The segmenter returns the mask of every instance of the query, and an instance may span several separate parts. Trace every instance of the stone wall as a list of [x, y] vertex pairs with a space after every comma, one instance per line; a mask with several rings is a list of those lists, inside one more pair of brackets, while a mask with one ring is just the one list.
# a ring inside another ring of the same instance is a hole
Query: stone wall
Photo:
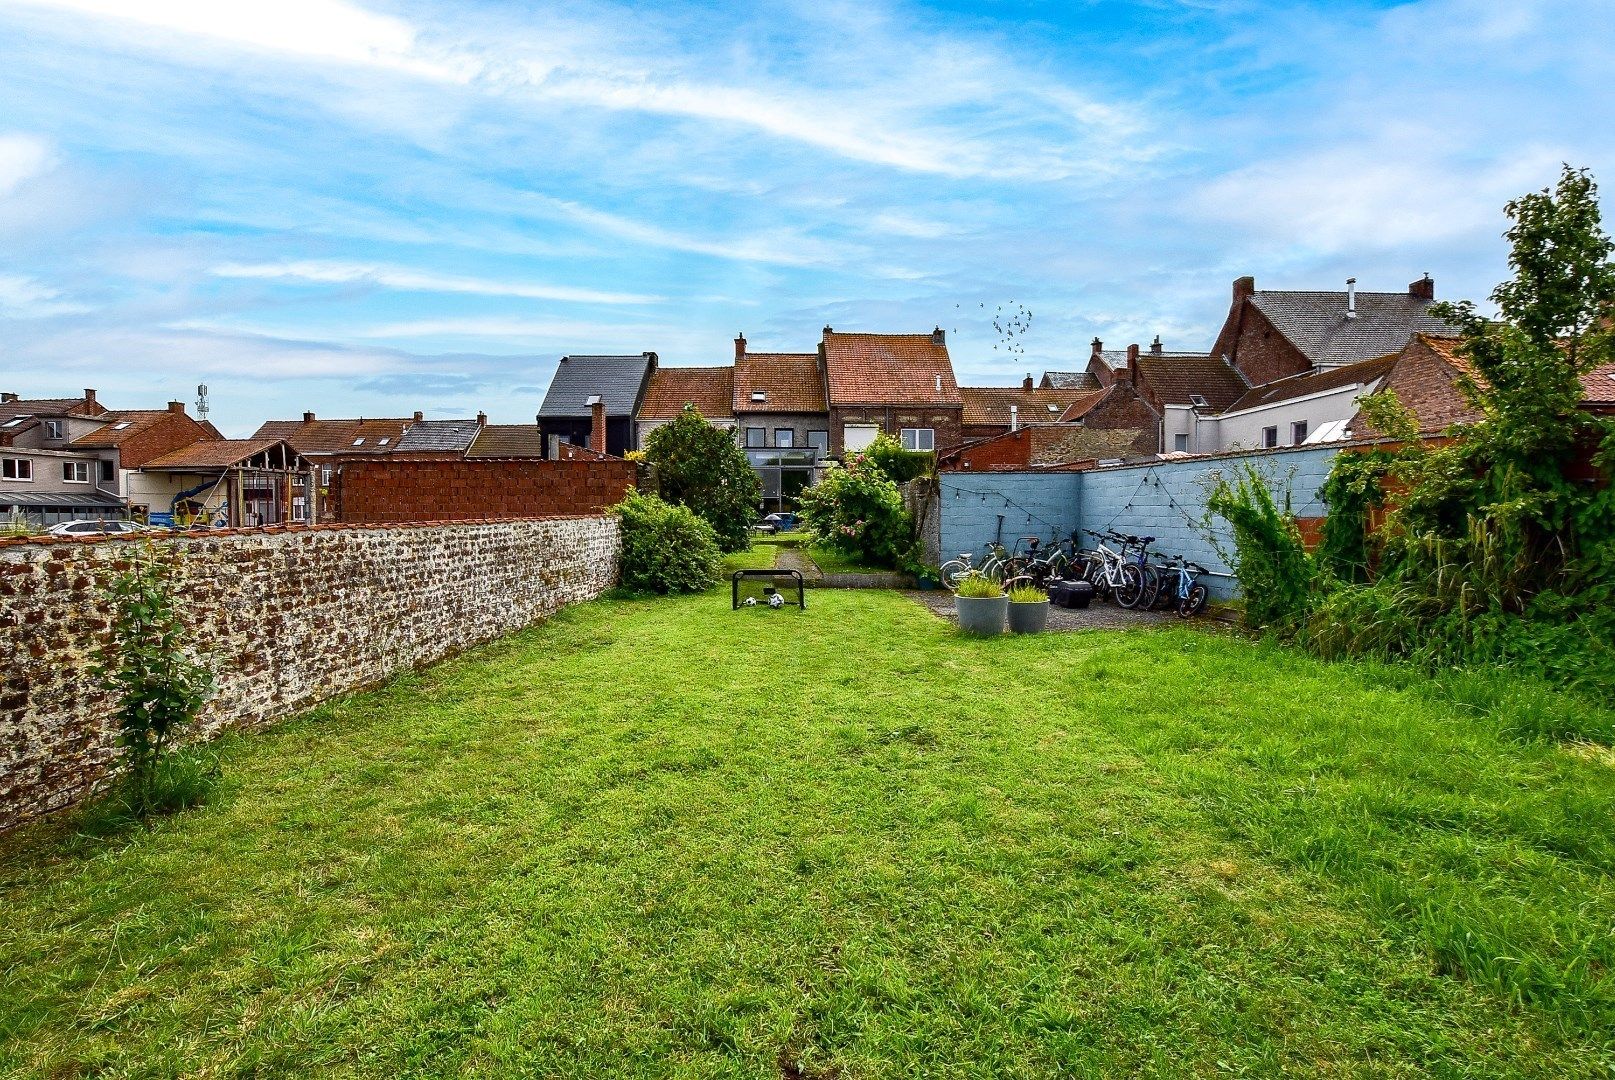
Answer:
[[[374, 527], [331, 525], [219, 531], [161, 538], [156, 548], [176, 557], [176, 583], [198, 653], [216, 671], [217, 687], [202, 720], [204, 734], [254, 727], [529, 625], [569, 603], [592, 598], [616, 582], [618, 522], [610, 515], [472, 523], [435, 523]], [[108, 612], [97, 582], [139, 551], [141, 540], [0, 540], [0, 829], [83, 798], [106, 773], [116, 757], [108, 703], [88, 672], [108, 627]]]
[[392, 459], [377, 461], [352, 461], [343, 465], [340, 475], [340, 513], [343, 523], [381, 523], [527, 517], [557, 514], [593, 514], [615, 505], [636, 482], [636, 466], [627, 460], [458, 459], [442, 460]]

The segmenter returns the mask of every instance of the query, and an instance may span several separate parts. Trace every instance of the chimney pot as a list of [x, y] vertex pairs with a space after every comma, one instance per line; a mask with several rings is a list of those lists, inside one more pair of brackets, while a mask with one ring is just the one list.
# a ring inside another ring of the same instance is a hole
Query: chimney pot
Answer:
[[1091, 341], [1091, 352], [1093, 357], [1097, 357], [1102, 353], [1103, 347], [1103, 341], [1097, 336]]
[[1023, 381], [1023, 390], [1030, 392], [1034, 389], [1034, 381], [1032, 375], [1028, 372]]
[[476, 418], [479, 426], [487, 426], [487, 417], [485, 412], [479, 411]]
[[1009, 406], [1010, 418], [1010, 427], [1012, 432], [1018, 430], [1018, 406], [1012, 404]]
[[1356, 277], [1351, 277], [1346, 280], [1347, 307], [1346, 316], [1347, 319], [1355, 319], [1357, 316], [1355, 301], [1355, 295]]
[[412, 418], [413, 422], [420, 422], [424, 420], [424, 414], [422, 410], [417, 410], [413, 412]]
[[935, 345], [941, 346], [945, 345], [945, 331], [938, 326], [934, 328], [932, 335], [932, 340]]
[[302, 419], [304, 423], [312, 423], [316, 421], [316, 413], [312, 411], [305, 411], [302, 415]]
[[738, 361], [744, 358], [746, 354], [747, 341], [742, 331], [734, 338], [735, 358]]
[[168, 411], [172, 413], [185, 414], [185, 403], [178, 401], [171, 401], [167, 403]]
[[829, 334], [833, 333], [833, 329], [830, 325], [825, 325], [822, 331], [823, 335], [827, 337]]
[[1415, 298], [1430, 301], [1434, 301], [1434, 280], [1427, 272], [1420, 280], [1410, 283], [1408, 287], [1408, 294]]
[[1154, 355], [1161, 355], [1165, 351], [1159, 335], [1156, 335], [1150, 347], [1150, 352]]

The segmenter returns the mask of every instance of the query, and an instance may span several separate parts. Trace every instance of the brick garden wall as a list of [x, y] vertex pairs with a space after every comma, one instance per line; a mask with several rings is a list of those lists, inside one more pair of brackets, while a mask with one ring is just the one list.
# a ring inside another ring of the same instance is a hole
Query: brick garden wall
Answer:
[[[178, 556], [177, 584], [199, 653], [216, 670], [217, 688], [202, 719], [204, 733], [254, 728], [341, 694], [527, 626], [571, 602], [592, 598], [615, 583], [619, 540], [616, 519], [608, 515], [537, 520], [360, 527], [333, 525], [221, 531], [162, 539], [158, 546]], [[0, 541], [0, 829], [79, 800], [106, 774], [116, 755], [107, 700], [87, 673], [109, 623], [96, 581], [138, 550], [139, 540]]]
[[514, 518], [558, 514], [593, 514], [617, 503], [636, 480], [636, 465], [626, 460], [410, 460], [356, 461], [344, 464], [340, 476], [340, 512], [343, 523], [379, 523], [453, 520], [475, 518]]

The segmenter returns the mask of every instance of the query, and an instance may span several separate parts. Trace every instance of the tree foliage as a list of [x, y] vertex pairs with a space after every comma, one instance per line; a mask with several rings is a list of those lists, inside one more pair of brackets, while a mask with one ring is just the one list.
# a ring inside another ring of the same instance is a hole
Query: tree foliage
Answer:
[[750, 547], [751, 526], [760, 507], [761, 489], [757, 475], [731, 435], [711, 426], [692, 405], [687, 404], [675, 420], [652, 431], [645, 446], [645, 458], [656, 468], [661, 497], [667, 501], [688, 507], [710, 525], [721, 550], [729, 553]]
[[662, 594], [704, 591], [719, 582], [721, 559], [715, 535], [710, 525], [687, 507], [668, 503], [655, 496], [632, 491], [612, 510], [621, 518], [622, 550], [620, 562], [622, 586], [632, 592]]
[[860, 456], [895, 483], [900, 485], [930, 473], [935, 467], [935, 455], [929, 452], [911, 451], [904, 449], [898, 440], [882, 432]]
[[[123, 805], [135, 818], [176, 806], [164, 778], [173, 776], [166, 760], [176, 741], [195, 721], [214, 683], [210, 671], [189, 654], [186, 628], [174, 600], [170, 562], [149, 543], [106, 586], [105, 595], [111, 607], [110, 636], [96, 672], [100, 683], [113, 697], [119, 744], [124, 752]], [[183, 806], [197, 800], [188, 796], [177, 801]]]
[[801, 493], [800, 508], [804, 523], [819, 543], [860, 559], [867, 564], [905, 570], [915, 569], [915, 544], [912, 519], [905, 509], [897, 485], [867, 455], [849, 455], [841, 467], [830, 469], [819, 483]]

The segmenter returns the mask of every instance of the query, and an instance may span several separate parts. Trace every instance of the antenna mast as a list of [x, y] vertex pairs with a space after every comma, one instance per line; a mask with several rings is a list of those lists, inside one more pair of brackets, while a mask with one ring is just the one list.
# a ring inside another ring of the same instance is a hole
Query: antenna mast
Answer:
[[208, 386], [204, 383], [197, 386], [197, 396], [196, 406], [197, 416], [200, 421], [206, 421], [209, 411]]

